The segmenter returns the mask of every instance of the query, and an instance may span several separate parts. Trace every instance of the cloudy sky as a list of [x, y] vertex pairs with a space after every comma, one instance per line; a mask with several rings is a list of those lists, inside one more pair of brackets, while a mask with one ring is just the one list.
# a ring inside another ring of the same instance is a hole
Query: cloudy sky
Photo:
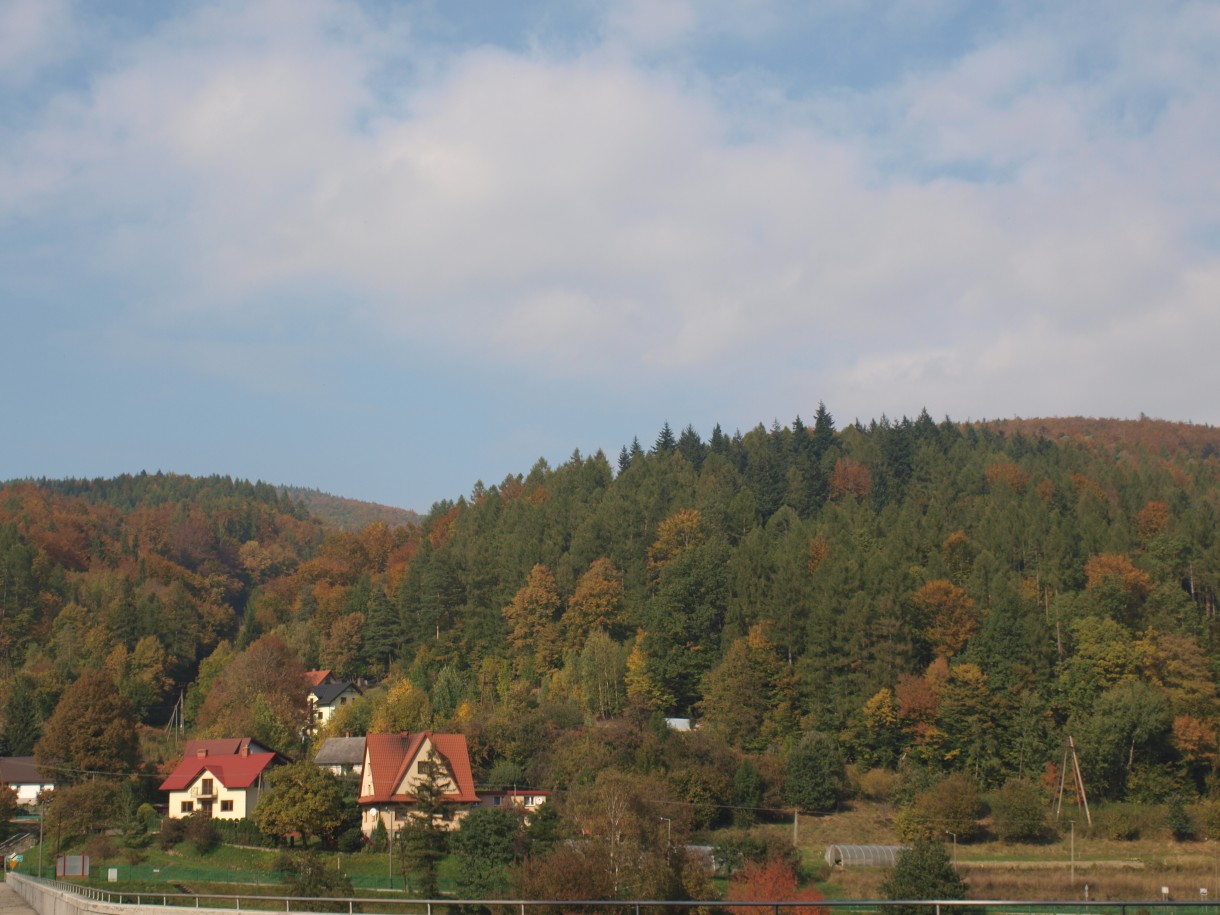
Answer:
[[822, 400], [840, 423], [929, 412], [957, 420], [1041, 415], [1139, 416], [1220, 424], [1220, 5], [1215, 3], [772, 0], [585, 2], [278, 0], [239, 2], [0, 0], [0, 477], [105, 476], [144, 469], [261, 479], [423, 510], [533, 464], [654, 439], [663, 422], [708, 434], [810, 417]]

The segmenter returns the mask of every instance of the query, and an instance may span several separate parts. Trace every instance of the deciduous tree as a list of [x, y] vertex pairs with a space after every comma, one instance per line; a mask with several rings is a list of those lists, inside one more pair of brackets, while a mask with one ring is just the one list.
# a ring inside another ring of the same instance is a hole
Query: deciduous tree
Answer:
[[64, 693], [54, 712], [44, 727], [42, 736], [35, 747], [35, 756], [40, 766], [53, 773], [57, 781], [76, 783], [98, 776], [104, 777], [120, 775], [134, 770], [139, 760], [139, 748], [135, 728], [136, 721], [131, 705], [117, 690], [111, 677], [103, 671], [85, 671]]
[[306, 760], [289, 765], [273, 768], [265, 775], [263, 792], [251, 817], [262, 833], [280, 840], [289, 839], [295, 834], [301, 835], [306, 845], [311, 837], [319, 837], [328, 845], [333, 845], [344, 823], [344, 799], [341, 785], [330, 772]]

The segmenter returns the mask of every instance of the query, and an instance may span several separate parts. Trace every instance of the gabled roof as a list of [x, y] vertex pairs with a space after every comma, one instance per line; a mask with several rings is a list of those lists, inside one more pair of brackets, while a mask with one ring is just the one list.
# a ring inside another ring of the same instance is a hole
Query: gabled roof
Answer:
[[186, 743], [183, 759], [159, 788], [164, 791], [179, 791], [187, 788], [206, 771], [226, 788], [247, 788], [254, 784], [262, 773], [272, 764], [285, 761], [283, 757], [250, 738], [225, 738], [208, 740], [191, 740]]
[[359, 694], [360, 690], [354, 684], [344, 681], [323, 683], [311, 688], [311, 695], [315, 698], [317, 706], [328, 706], [346, 691], [353, 690]]
[[365, 750], [365, 737], [336, 737], [325, 740], [315, 756], [315, 764], [320, 766], [325, 765], [345, 765], [358, 766], [363, 763]]
[[33, 755], [19, 757], [0, 757], [0, 783], [11, 786], [22, 784], [46, 785], [54, 783], [54, 778], [42, 774], [38, 769]]
[[199, 756], [201, 751], [207, 756], [240, 755], [244, 750], [248, 753], [265, 753], [274, 752], [269, 748], [253, 738], [243, 737], [239, 738], [229, 738], [194, 740], [188, 740], [185, 745], [183, 753], [185, 758]]
[[183, 760], [160, 787], [164, 791], [183, 791], [206, 773], [212, 776], [223, 786], [230, 789], [250, 788], [265, 770], [277, 761], [279, 753], [255, 753], [247, 756], [212, 756], [204, 758], [192, 757]]
[[479, 800], [475, 792], [465, 735], [459, 734], [436, 734], [427, 731], [411, 734], [371, 734], [366, 736], [366, 755], [365, 778], [372, 781], [372, 793], [360, 795], [359, 804], [395, 802], [408, 803], [416, 801], [413, 795], [394, 793], [419, 755], [426, 741], [430, 740], [437, 753], [448, 768], [457, 791], [442, 795], [445, 801], [461, 803], [475, 803]]
[[316, 687], [333, 680], [333, 671], [329, 669], [324, 670], [317, 670], [307, 671], [305, 676], [310, 687]]

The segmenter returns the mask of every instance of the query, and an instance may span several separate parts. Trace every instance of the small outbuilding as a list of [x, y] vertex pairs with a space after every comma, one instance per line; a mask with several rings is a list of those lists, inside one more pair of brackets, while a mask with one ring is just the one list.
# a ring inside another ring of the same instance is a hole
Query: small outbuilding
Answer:
[[899, 853], [907, 850], [907, 846], [861, 845], [830, 845], [825, 852], [825, 861], [832, 867], [892, 867], [896, 864]]

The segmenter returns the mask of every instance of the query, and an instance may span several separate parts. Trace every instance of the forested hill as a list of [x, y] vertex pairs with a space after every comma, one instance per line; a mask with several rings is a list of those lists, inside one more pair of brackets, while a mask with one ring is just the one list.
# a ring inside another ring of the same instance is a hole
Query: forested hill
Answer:
[[[246, 720], [213, 696], [246, 653], [275, 646], [306, 667], [330, 667], [343, 676], [400, 677], [386, 699], [414, 704], [357, 710], [339, 726], [354, 732], [371, 725], [460, 728], [469, 736], [479, 776], [502, 763], [543, 784], [612, 763], [572, 737], [593, 721], [653, 711], [701, 718], [713, 761], [753, 759], [764, 778], [782, 781], [783, 762], [811, 731], [826, 735], [861, 767], [921, 764], [934, 771], [960, 770], [988, 786], [1056, 764], [1064, 733], [1075, 736], [1092, 795], [1118, 797], [1202, 787], [1217, 763], [1216, 591], [1220, 576], [1216, 528], [1220, 475], [1213, 428], [1191, 426], [1144, 441], [1145, 421], [1092, 425], [1085, 436], [1062, 421], [1032, 420], [1016, 425], [937, 423], [928, 416], [839, 427], [823, 407], [811, 420], [736, 434], [662, 431], [647, 448], [635, 442], [615, 457], [576, 454], [433, 507], [420, 524], [330, 532], [271, 487], [215, 481], [181, 500], [103, 496], [75, 485], [22, 483], [0, 489], [5, 737], [15, 749], [56, 704], [81, 671], [103, 668], [149, 723], [163, 722], [171, 696], [193, 678], [190, 724], [201, 734], [244, 726], [281, 745], [293, 731], [292, 708], [261, 700], [256, 682], [239, 695]], [[669, 765], [640, 756], [622, 766]]]
[[415, 511], [337, 496], [314, 489], [286, 486], [281, 488], [291, 499], [304, 505], [310, 514], [329, 526], [348, 531], [356, 531], [370, 524], [378, 522], [393, 526], [419, 523], [420, 517]]

